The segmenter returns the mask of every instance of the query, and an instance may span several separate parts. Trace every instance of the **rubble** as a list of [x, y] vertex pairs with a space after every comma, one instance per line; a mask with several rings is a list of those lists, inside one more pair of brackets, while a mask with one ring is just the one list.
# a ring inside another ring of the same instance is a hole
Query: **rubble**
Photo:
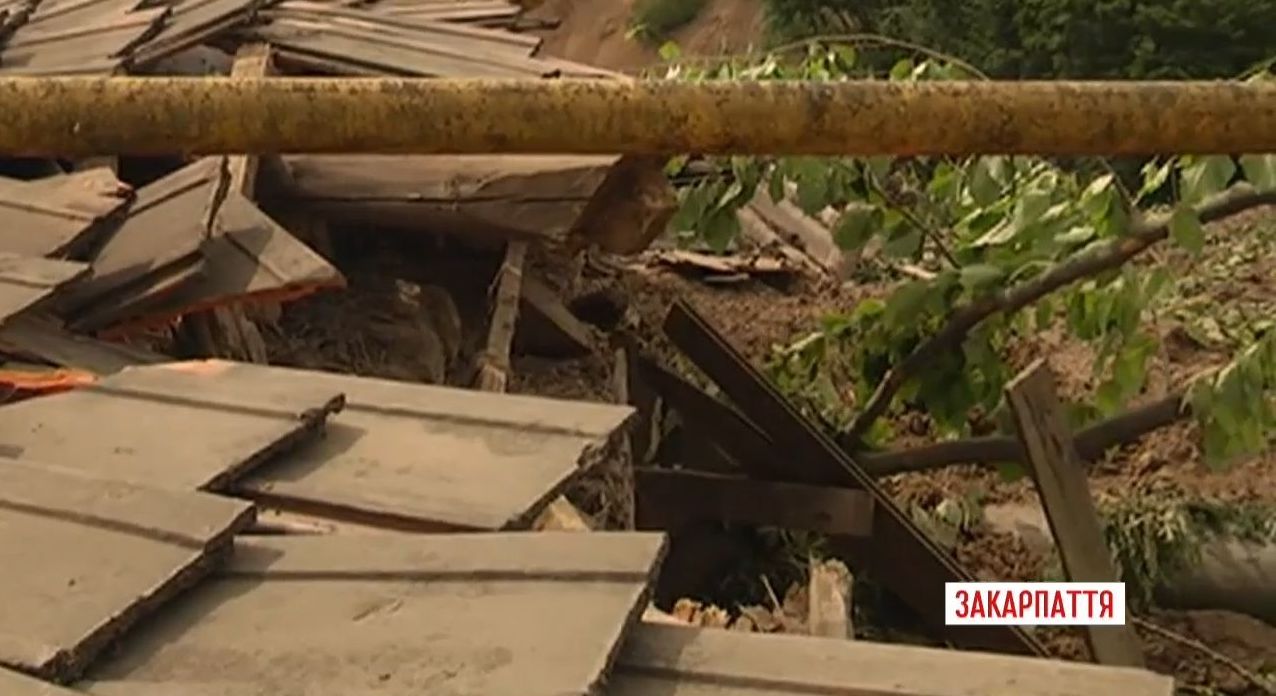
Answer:
[[[683, 307], [668, 328], [669, 338], [723, 390], [731, 405], [681, 380], [625, 334], [630, 302], [552, 276], [583, 254], [642, 255], [666, 228], [677, 201], [659, 158], [623, 155], [557, 156], [244, 155], [143, 159], [121, 155], [5, 169], [0, 186], [0, 555], [15, 602], [0, 611], [0, 692], [107, 696], [307, 694], [656, 694], [864, 692], [936, 696], [964, 693], [1168, 695], [1170, 682], [1149, 673], [1002, 656], [874, 645], [853, 639], [848, 568], [812, 558], [807, 580], [770, 608], [731, 609], [665, 599], [688, 577], [713, 573], [737, 552], [725, 525], [769, 525], [828, 534], [838, 552], [934, 620], [941, 584], [969, 575], [916, 530], [856, 463], [833, 449]], [[0, 0], [0, 75], [224, 75], [243, 80], [284, 75], [629, 79], [622, 75], [541, 55], [539, 39], [521, 32], [521, 7], [497, 0], [173, 0]], [[715, 279], [842, 278], [852, 262], [837, 253], [828, 221], [762, 198], [739, 213], [751, 247], [732, 256], [655, 249], [639, 261]], [[515, 394], [518, 357], [604, 362], [615, 388], [597, 403]], [[657, 403], [668, 403], [695, 431], [692, 467], [656, 466]], [[962, 647], [1039, 655], [1036, 640], [1020, 631], [991, 628], [942, 632]], [[617, 479], [613, 516], [582, 513], [573, 487], [593, 476]], [[818, 634], [782, 642], [750, 631]]]

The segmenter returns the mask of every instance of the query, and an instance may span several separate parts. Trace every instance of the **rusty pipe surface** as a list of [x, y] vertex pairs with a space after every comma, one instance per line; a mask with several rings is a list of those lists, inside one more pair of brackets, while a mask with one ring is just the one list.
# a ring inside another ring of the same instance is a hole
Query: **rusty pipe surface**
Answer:
[[1276, 152], [1276, 84], [1228, 82], [744, 82], [700, 82], [585, 80], [440, 80], [436, 79], [97, 77], [32, 78], [0, 78], [0, 153], [15, 156], [61, 156], [253, 153], [467, 153], [897, 155], [1029, 154], [1050, 155], [1115, 155]]

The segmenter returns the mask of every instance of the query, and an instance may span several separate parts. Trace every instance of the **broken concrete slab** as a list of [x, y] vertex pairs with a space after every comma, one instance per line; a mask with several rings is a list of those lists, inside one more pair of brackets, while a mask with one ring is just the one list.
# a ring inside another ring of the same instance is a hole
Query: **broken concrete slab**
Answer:
[[870, 694], [877, 696], [1090, 696], [1098, 694], [1120, 694], [1124, 696], [1171, 696], [1175, 691], [1173, 678], [1139, 669], [1107, 667], [1067, 661], [787, 635], [767, 635], [646, 623], [635, 629], [623, 648], [606, 692], [608, 696], [795, 696], [802, 694]]
[[209, 560], [229, 548], [232, 535], [252, 522], [251, 504], [194, 492], [181, 493], [148, 488], [38, 463], [0, 459], [0, 567], [6, 568], [0, 579], [6, 600], [0, 604], [0, 664], [43, 678], [64, 682], [77, 678], [98, 653], [130, 625], [209, 571]]
[[492, 530], [527, 527], [578, 471], [600, 459], [633, 411], [631, 407], [500, 394], [283, 368], [236, 364], [225, 368], [273, 384], [315, 388], [345, 395], [345, 410], [328, 422], [324, 437], [293, 451], [241, 480], [235, 490], [274, 506], [394, 528]]
[[131, 367], [87, 387], [6, 406], [0, 419], [0, 456], [48, 462], [83, 471], [173, 490], [221, 490], [241, 474], [316, 434], [329, 414], [341, 407], [342, 395], [326, 385], [288, 380], [274, 380], [260, 373], [234, 370], [232, 363]]
[[583, 696], [597, 692], [622, 641], [646, 605], [647, 585], [663, 553], [664, 536], [629, 533], [556, 534], [517, 533], [431, 536], [389, 534], [283, 537], [238, 542], [234, 557], [216, 581], [206, 583], [123, 642], [119, 654], [93, 671], [79, 688], [95, 696], [155, 696], [175, 693], [226, 696], [275, 696], [279, 694], [413, 696], [426, 693], [437, 696]]

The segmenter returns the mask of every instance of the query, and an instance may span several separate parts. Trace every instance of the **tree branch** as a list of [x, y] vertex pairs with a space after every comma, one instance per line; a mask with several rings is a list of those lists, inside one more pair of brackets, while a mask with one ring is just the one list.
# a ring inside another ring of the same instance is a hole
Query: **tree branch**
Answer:
[[[1006, 436], [989, 436], [942, 442], [907, 450], [855, 453], [855, 459], [867, 472], [877, 477], [932, 469], [950, 465], [979, 463], [986, 464], [1023, 462], [1022, 448], [1017, 438]], [[1129, 443], [1148, 433], [1191, 416], [1190, 406], [1184, 401], [1186, 391], [1178, 391], [1160, 399], [1087, 427], [1075, 435], [1074, 444], [1083, 462], [1096, 460], [1112, 447]]]
[[[976, 300], [955, 310], [942, 328], [889, 371], [863, 409], [840, 438], [843, 445], [858, 450], [862, 436], [873, 423], [886, 412], [899, 389], [910, 379], [944, 352], [958, 346], [974, 328], [986, 319], [999, 313], [1010, 313], [1028, 306], [1045, 296], [1077, 281], [1121, 266], [1169, 235], [1170, 214], [1162, 214], [1139, 220], [1129, 234], [1059, 262], [1044, 273], [1018, 285]], [[1202, 224], [1220, 220], [1259, 206], [1276, 204], [1276, 191], [1259, 192], [1247, 184], [1239, 184], [1195, 208]]]

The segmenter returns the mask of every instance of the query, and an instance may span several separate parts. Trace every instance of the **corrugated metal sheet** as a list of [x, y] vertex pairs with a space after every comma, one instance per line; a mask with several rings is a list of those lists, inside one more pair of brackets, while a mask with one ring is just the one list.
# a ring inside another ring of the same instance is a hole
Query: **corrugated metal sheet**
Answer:
[[279, 694], [418, 696], [425, 694], [481, 694], [485, 696], [583, 696], [596, 693], [614, 654], [643, 605], [647, 585], [663, 553], [664, 535], [623, 533], [543, 534], [425, 535], [396, 534], [282, 538], [241, 542], [222, 577], [187, 594], [186, 601], [126, 639], [119, 654], [101, 666], [81, 689], [95, 696], [223, 695], [272, 696]]

